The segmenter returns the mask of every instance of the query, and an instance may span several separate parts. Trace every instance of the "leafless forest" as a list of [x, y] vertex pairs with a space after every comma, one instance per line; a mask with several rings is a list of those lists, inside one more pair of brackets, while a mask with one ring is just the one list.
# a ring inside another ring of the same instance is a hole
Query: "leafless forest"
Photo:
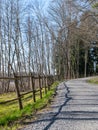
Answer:
[[[49, 0], [51, 1], [35, 0], [26, 1], [20, 0], [0, 0], [0, 78], [1, 76], [0, 83], [0, 91], [7, 92], [11, 88], [13, 88], [13, 80], [9, 79], [17, 75], [20, 76], [25, 76], [30, 75], [31, 71], [35, 75], [41, 74], [46, 76], [49, 75], [59, 75], [59, 78], [66, 78], [64, 79], [83, 77], [89, 76], [97, 73], [98, 69], [97, 60], [98, 62], [98, 51], [97, 47], [98, 37], [98, 11], [96, 5], [97, 0]], [[30, 79], [25, 79], [28, 83], [28, 90], [30, 85]], [[5, 78], [8, 77], [8, 79]], [[22, 81], [23, 83], [23, 78]]]

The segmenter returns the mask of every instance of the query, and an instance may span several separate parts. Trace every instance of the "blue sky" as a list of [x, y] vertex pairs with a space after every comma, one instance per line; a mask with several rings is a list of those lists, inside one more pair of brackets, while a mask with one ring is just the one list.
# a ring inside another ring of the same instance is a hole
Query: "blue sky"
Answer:
[[35, 4], [39, 4], [39, 6], [43, 6], [47, 7], [49, 4], [50, 0], [27, 0], [29, 1], [25, 0], [25, 2], [29, 3], [30, 1], [30, 3], [34, 2]]
[[[28, 10], [30, 9], [30, 5], [32, 9], [32, 6], [35, 6], [37, 12], [38, 11], [40, 10], [41, 12], [46, 13], [48, 8], [49, 2], [52, 0], [21, 0], [23, 1], [22, 4], [25, 8], [27, 4], [28, 6]], [[38, 9], [38, 10], [37, 10], [37, 9]]]

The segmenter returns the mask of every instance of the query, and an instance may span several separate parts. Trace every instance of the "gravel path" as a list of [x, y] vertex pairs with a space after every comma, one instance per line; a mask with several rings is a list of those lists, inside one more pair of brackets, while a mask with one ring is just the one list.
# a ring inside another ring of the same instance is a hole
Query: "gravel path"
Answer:
[[71, 80], [65, 83], [66, 82], [61, 83], [58, 87], [57, 91], [57, 95], [55, 99], [53, 101], [49, 109], [42, 112], [38, 115], [38, 119], [30, 124], [28, 125], [24, 128], [21, 130], [98, 130], [98, 86], [96, 85], [92, 85], [85, 82], [86, 79], [78, 79], [74, 80]]

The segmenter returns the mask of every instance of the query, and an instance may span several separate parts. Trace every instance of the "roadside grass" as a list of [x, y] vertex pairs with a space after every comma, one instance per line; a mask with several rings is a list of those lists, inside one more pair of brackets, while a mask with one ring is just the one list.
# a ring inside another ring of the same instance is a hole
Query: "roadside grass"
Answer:
[[[8, 125], [13, 124], [14, 121], [17, 121], [21, 119], [26, 116], [28, 116], [32, 114], [37, 110], [41, 109], [42, 108], [46, 105], [48, 104], [48, 102], [52, 97], [52, 96], [55, 92], [55, 90], [57, 86], [59, 83], [60, 82], [55, 82], [51, 87], [50, 91], [46, 92], [48, 93], [46, 95], [43, 88], [43, 97], [41, 100], [38, 92], [36, 96], [36, 101], [34, 104], [32, 97], [32, 93], [24, 96], [24, 98], [22, 100], [24, 108], [20, 111], [18, 106], [18, 102], [16, 101], [4, 104], [0, 104], [0, 124], [1, 128], [0, 129], [4, 130], [6, 129], [2, 129], [5, 128], [7, 129], [5, 130], [10, 130], [8, 129], [7, 128]], [[6, 94], [0, 95], [0, 102], [12, 99], [16, 97], [15, 93], [8, 93], [10, 94]], [[12, 129], [14, 130], [14, 128]]]
[[94, 77], [96, 78], [89, 79], [87, 82], [95, 84], [98, 84], [98, 77]]

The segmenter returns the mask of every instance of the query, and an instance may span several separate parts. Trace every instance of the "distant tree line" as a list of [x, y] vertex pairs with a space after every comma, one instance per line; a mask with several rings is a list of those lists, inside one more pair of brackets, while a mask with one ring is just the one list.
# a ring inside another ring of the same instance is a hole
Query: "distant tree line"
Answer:
[[[53, 36], [55, 40], [54, 41], [54, 50], [55, 50], [53, 54], [55, 67], [56, 69], [57, 74], [63, 76], [61, 77], [69, 78], [73, 78], [84, 77], [92, 75], [98, 72], [98, 23], [97, 18], [98, 16], [93, 13], [95, 12], [92, 12], [92, 4], [94, 4], [90, 1], [86, 1], [84, 0], [84, 3], [82, 7], [81, 2], [75, 1], [69, 0], [71, 1], [65, 0], [55, 0], [54, 3], [51, 4], [50, 9], [50, 14], [52, 21], [51, 25], [52, 31]], [[54, 35], [53, 33], [54, 31]]]

